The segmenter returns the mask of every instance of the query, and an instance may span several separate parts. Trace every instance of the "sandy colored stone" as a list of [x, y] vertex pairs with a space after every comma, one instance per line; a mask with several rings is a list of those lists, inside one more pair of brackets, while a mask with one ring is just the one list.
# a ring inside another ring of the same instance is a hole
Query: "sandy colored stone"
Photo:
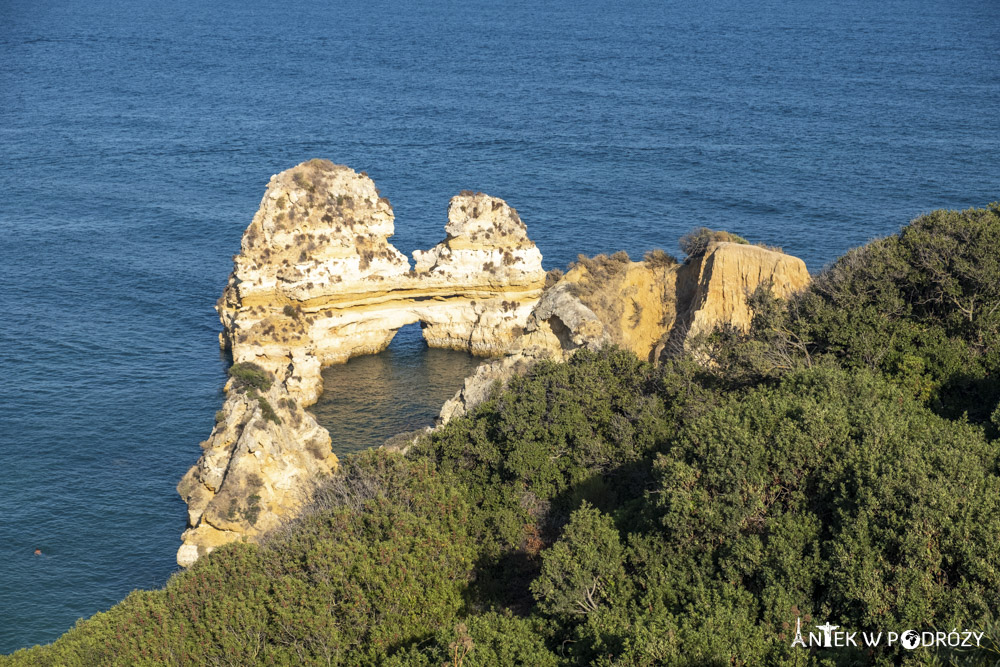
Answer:
[[202, 446], [203, 454], [177, 486], [188, 507], [188, 525], [177, 559], [185, 567], [223, 542], [255, 538], [295, 515], [310, 498], [314, 483], [337, 468], [328, 434], [306, 409], [322, 394], [322, 367], [386, 349], [400, 327], [421, 321], [428, 346], [464, 350], [483, 356], [503, 355], [521, 334], [545, 283], [540, 255], [516, 211], [502, 200], [480, 193], [463, 193], [453, 198], [448, 209], [445, 239], [431, 250], [414, 252], [415, 267], [388, 242], [394, 231], [394, 211], [368, 176], [324, 160], [310, 160], [271, 178], [259, 209], [245, 233], [228, 282], [216, 307], [223, 325], [220, 343], [231, 351], [235, 363], [255, 363], [274, 375], [273, 385], [260, 395], [275, 412], [279, 421], [267, 420], [258, 400], [230, 385], [217, 424]]
[[440, 425], [463, 415], [488, 397], [494, 387], [503, 385], [512, 375], [524, 372], [540, 360], [564, 361], [581, 348], [596, 349], [609, 342], [630, 350], [641, 359], [657, 362], [670, 342], [685, 348], [691, 341], [725, 323], [747, 331], [753, 318], [748, 299], [758, 286], [767, 285], [776, 296], [783, 298], [806, 287], [811, 282], [803, 260], [758, 246], [726, 242], [711, 244], [704, 254], [679, 265], [647, 261], [633, 263], [622, 257], [600, 257], [582, 260], [543, 293], [526, 322], [525, 333], [504, 357], [480, 365], [456, 394], [443, 405], [438, 421]]
[[775, 296], [784, 298], [807, 287], [811, 280], [805, 264], [801, 259], [754, 245], [721, 242], [711, 244], [699, 261], [691, 262], [678, 273], [678, 294], [680, 319], [686, 328], [685, 335], [687, 339], [710, 332], [719, 325], [725, 323], [745, 331], [749, 329], [752, 319], [749, 297], [760, 285], [767, 285]]
[[[498, 385], [543, 359], [564, 361], [578, 350], [616, 343], [647, 360], [657, 361], [668, 341], [685, 342], [723, 323], [746, 329], [752, 317], [747, 298], [761, 284], [782, 297], [806, 286], [810, 280], [802, 260], [754, 246], [718, 242], [682, 266], [663, 261], [630, 262], [623, 254], [583, 260], [545, 291], [541, 258], [516, 210], [502, 200], [480, 193], [462, 192], [448, 206], [445, 240], [429, 250], [414, 252], [414, 267], [389, 241], [394, 232], [394, 211], [368, 176], [324, 160], [311, 160], [272, 177], [235, 258], [233, 271], [216, 307], [224, 328], [219, 340], [237, 363], [253, 362], [273, 375], [271, 386], [256, 396], [230, 382], [214, 429], [202, 446], [202, 455], [177, 486], [188, 507], [188, 525], [176, 560], [185, 567], [226, 542], [255, 539], [296, 515], [310, 499], [316, 482], [337, 469], [329, 435], [306, 409], [322, 393], [322, 367], [386, 349], [400, 327], [420, 321], [428, 346], [463, 350], [494, 358], [480, 365], [440, 412], [439, 424], [466, 413]], [[275, 412], [269, 420], [265, 404]]]

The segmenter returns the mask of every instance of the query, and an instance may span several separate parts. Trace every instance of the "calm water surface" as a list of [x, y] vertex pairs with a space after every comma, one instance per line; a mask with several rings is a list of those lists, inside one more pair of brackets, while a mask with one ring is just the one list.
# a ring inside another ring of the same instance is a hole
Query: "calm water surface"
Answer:
[[419, 325], [414, 324], [403, 328], [396, 335], [387, 350], [379, 354], [353, 358], [345, 364], [329, 367], [323, 371], [324, 392], [320, 399], [310, 410], [331, 435], [333, 451], [339, 455], [382, 444], [392, 436], [433, 425], [443, 403], [452, 397], [462, 385], [464, 378], [471, 374], [482, 359], [463, 352], [426, 348]]
[[[851, 246], [893, 231], [915, 215], [939, 207], [966, 207], [1000, 199], [1000, 8], [994, 0], [777, 1], [637, 2], [450, 2], [398, 3], [59, 0], [0, 0], [0, 544], [0, 652], [54, 639], [79, 618], [109, 607], [133, 589], [161, 586], [172, 571], [186, 512], [173, 486], [198, 455], [220, 403], [226, 363], [217, 350], [214, 304], [270, 174], [317, 155], [369, 172], [396, 207], [398, 248], [407, 253], [440, 241], [448, 198], [466, 187], [502, 197], [518, 208], [551, 269], [584, 254], [625, 249], [635, 256], [656, 245], [674, 251], [677, 238], [695, 225], [721, 227], [786, 249], [817, 269]], [[411, 332], [382, 356], [328, 371], [329, 394], [318, 408], [343, 452], [426, 422], [472, 362], [467, 357], [425, 352]]]

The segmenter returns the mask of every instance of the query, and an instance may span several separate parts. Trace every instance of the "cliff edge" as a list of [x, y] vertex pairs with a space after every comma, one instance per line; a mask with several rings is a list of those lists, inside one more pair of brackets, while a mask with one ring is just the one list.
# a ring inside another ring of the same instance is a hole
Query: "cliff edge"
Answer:
[[565, 360], [580, 348], [617, 344], [654, 363], [671, 343], [681, 345], [723, 323], [748, 328], [752, 315], [747, 298], [758, 286], [767, 285], [780, 297], [805, 287], [810, 280], [803, 261], [780, 252], [740, 243], [713, 242], [683, 264], [659, 251], [636, 263], [623, 253], [581, 259], [547, 288], [541, 255], [516, 211], [501, 199], [467, 191], [452, 198], [448, 208], [445, 239], [429, 250], [414, 252], [414, 265], [388, 241], [394, 233], [394, 210], [367, 175], [325, 160], [311, 160], [272, 177], [257, 212], [243, 236], [241, 250], [217, 307], [223, 327], [219, 344], [231, 351], [234, 363], [223, 404], [200, 458], [177, 485], [190, 514], [176, 560], [185, 567], [220, 545], [237, 540], [254, 539], [292, 517], [309, 501], [315, 483], [338, 467], [328, 433], [306, 409], [320, 397], [323, 367], [386, 348], [400, 327], [419, 321], [428, 346], [464, 350], [493, 359], [481, 364], [440, 412], [439, 424], [462, 415], [487, 396], [494, 385], [544, 359]]
[[779, 299], [805, 288], [811, 280], [803, 260], [772, 249], [736, 242], [714, 242], [682, 264], [661, 252], [649, 253], [644, 261], [632, 262], [624, 253], [581, 259], [558, 282], [546, 289], [526, 322], [525, 332], [503, 357], [480, 365], [455, 396], [444, 404], [439, 419], [442, 424], [462, 415], [487, 397], [493, 385], [525, 370], [540, 359], [564, 361], [581, 347], [596, 349], [606, 344], [615, 344], [633, 351], [639, 358], [656, 363], [671, 343], [681, 349], [719, 325], [730, 325], [747, 331], [753, 318], [748, 298], [759, 286], [767, 286]]

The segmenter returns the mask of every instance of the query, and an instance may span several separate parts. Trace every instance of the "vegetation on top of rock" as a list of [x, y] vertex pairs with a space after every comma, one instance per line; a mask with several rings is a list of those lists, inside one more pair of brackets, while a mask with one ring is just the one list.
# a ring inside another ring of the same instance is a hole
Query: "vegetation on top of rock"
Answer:
[[257, 364], [252, 362], [241, 362], [233, 365], [228, 371], [229, 376], [233, 379], [235, 389], [243, 391], [253, 389], [264, 391], [269, 390], [274, 380], [274, 375]]
[[231, 366], [228, 372], [233, 381], [233, 388], [238, 391], [245, 392], [248, 397], [256, 401], [261, 409], [261, 413], [266, 420], [280, 425], [281, 420], [271, 404], [260, 392], [265, 392], [269, 390], [274, 381], [274, 375], [254, 362], [240, 362]]
[[[713, 230], [700, 226], [679, 239], [679, 246], [686, 256], [688, 260], [699, 257], [705, 253], [711, 244], [725, 242], [747, 245], [751, 245], [747, 239], [727, 231]], [[768, 245], [761, 242], [751, 244], [772, 252], [784, 252], [781, 247]]]
[[661, 249], [657, 248], [644, 253], [644, 262], [651, 268], [661, 268], [668, 267], [680, 264], [679, 260], [671, 254], [667, 253]]
[[546, 289], [554, 285], [564, 276], [564, 272], [558, 268], [553, 268], [546, 273], [545, 278], [545, 287]]
[[679, 241], [679, 246], [684, 253], [690, 258], [704, 254], [711, 243], [720, 242], [729, 242], [741, 244], [749, 244], [749, 241], [735, 234], [728, 232], [711, 230], [704, 227], [700, 227], [683, 236]]
[[278, 424], [282, 423], [280, 419], [273, 407], [265, 397], [258, 393], [255, 388], [249, 388], [247, 391], [247, 396], [254, 400], [256, 400], [261, 410], [261, 414], [266, 420]]
[[576, 261], [570, 264], [570, 270], [578, 266], [582, 266], [587, 272], [596, 276], [613, 275], [623, 270], [627, 266], [630, 261], [629, 255], [624, 251], [619, 251], [610, 255], [604, 254], [599, 254], [592, 257], [588, 257], [582, 254], [579, 254]]
[[586, 305], [596, 312], [615, 314], [605, 317], [606, 321], [613, 321], [619, 317], [623, 307], [621, 300], [616, 291], [607, 289], [614, 278], [624, 275], [630, 263], [630, 258], [624, 250], [611, 255], [599, 254], [591, 258], [580, 253], [576, 262], [572, 263], [569, 268], [571, 271], [581, 266], [585, 271], [578, 280], [570, 284], [571, 291]]
[[722, 335], [716, 349], [726, 348], [719, 358], [735, 377], [751, 369], [752, 378], [795, 363], [811, 364], [824, 357], [847, 368], [865, 368], [880, 372], [941, 414], [986, 425], [1000, 401], [1000, 207], [993, 204], [988, 208], [963, 211], [937, 211], [916, 219], [898, 234], [850, 251], [818, 276], [812, 287], [785, 304], [772, 300], [763, 289], [754, 298], [756, 315], [753, 332], [747, 337]]
[[[998, 392], [1000, 215], [993, 209], [935, 213], [916, 220], [900, 234], [848, 253], [804, 293], [784, 303], [758, 291], [751, 331], [719, 330], [699, 352], [709, 365], [681, 353], [654, 366], [618, 349], [582, 350], [565, 363], [541, 362], [462, 418], [414, 442], [406, 456], [377, 450], [343, 458], [341, 469], [322, 484], [309, 511], [259, 544], [229, 544], [173, 577], [163, 590], [135, 592], [111, 610], [81, 622], [54, 644], [15, 653], [8, 664], [168, 664], [605, 665], [884, 665], [983, 664], [1000, 640], [1000, 457]], [[798, 620], [806, 634], [825, 621], [851, 632], [958, 629], [984, 630], [983, 648], [962, 653], [890, 646], [803, 650], [791, 646]]]

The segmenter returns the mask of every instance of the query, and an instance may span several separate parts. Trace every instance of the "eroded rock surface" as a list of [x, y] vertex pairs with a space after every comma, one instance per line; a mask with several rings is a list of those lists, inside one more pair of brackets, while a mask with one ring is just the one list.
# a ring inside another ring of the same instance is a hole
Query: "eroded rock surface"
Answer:
[[480, 193], [464, 192], [450, 201], [445, 240], [427, 252], [415, 252], [415, 268], [388, 242], [394, 231], [393, 210], [368, 176], [323, 160], [312, 160], [272, 177], [257, 214], [244, 234], [230, 279], [217, 306], [223, 326], [220, 343], [231, 350], [235, 364], [255, 364], [271, 375], [269, 387], [252, 395], [230, 384], [214, 431], [202, 445], [203, 454], [177, 487], [189, 507], [189, 528], [184, 534], [177, 561], [185, 567], [224, 542], [258, 536], [293, 515], [310, 497], [313, 482], [337, 467], [328, 434], [304, 408], [316, 401], [322, 390], [322, 367], [386, 348], [400, 327], [420, 321], [429, 346], [466, 350], [479, 355], [502, 355], [520, 335], [545, 283], [540, 254], [517, 213], [505, 201]]
[[[323, 160], [312, 160], [272, 177], [255, 218], [245, 232], [229, 281], [217, 306], [223, 326], [220, 343], [232, 352], [235, 369], [250, 370], [246, 379], [237, 375], [227, 384], [225, 401], [199, 459], [177, 486], [189, 509], [189, 523], [177, 560], [185, 567], [218, 546], [238, 539], [253, 539], [294, 516], [309, 499], [315, 484], [338, 466], [328, 434], [306, 410], [322, 393], [322, 367], [386, 348], [400, 327], [419, 321], [429, 346], [464, 350], [496, 358], [480, 365], [441, 411], [439, 424], [461, 415], [486, 398], [494, 385], [544, 359], [563, 361], [580, 349], [612, 343], [631, 350], [642, 359], [657, 361], [668, 343], [682, 344], [722, 323], [747, 328], [752, 317], [747, 298], [760, 285], [768, 285], [780, 297], [807, 286], [810, 278], [801, 260], [764, 248], [727, 242], [715, 243], [681, 266], [660, 252], [635, 263], [622, 253], [581, 260], [564, 276], [545, 290], [541, 258], [517, 212], [503, 201], [481, 193], [464, 192], [450, 200], [445, 240], [427, 251], [414, 252], [415, 266], [388, 242], [394, 231], [393, 210], [368, 176]], [[412, 436], [391, 446], [405, 450]]]
[[540, 359], [564, 361], [581, 347], [596, 349], [609, 342], [631, 350], [640, 358], [656, 362], [669, 342], [681, 346], [725, 323], [747, 331], [753, 317], [748, 298], [759, 286], [766, 285], [781, 299], [806, 287], [811, 280], [803, 260], [773, 250], [746, 244], [724, 242], [711, 244], [703, 254], [679, 265], [659, 258], [633, 263], [621, 254], [582, 260], [559, 281], [545, 291], [526, 322], [525, 333], [504, 357], [480, 365], [455, 396], [444, 404], [438, 420], [442, 424], [462, 415], [486, 398], [494, 385], [528, 369]]
[[758, 246], [728, 242], [712, 243], [703, 256], [678, 271], [678, 298], [680, 318], [687, 339], [709, 333], [720, 324], [725, 323], [746, 331], [751, 324], [752, 312], [747, 298], [758, 286], [768, 285], [775, 296], [783, 298], [806, 287], [810, 279], [805, 263], [797, 258]]

